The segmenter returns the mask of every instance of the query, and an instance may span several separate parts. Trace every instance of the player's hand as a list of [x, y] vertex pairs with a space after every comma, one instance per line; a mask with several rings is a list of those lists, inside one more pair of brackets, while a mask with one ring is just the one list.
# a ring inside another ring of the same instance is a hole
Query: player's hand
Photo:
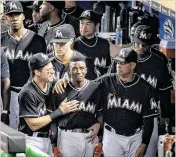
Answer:
[[9, 114], [3, 113], [1, 115], [1, 121], [7, 125], [9, 125]]
[[99, 142], [96, 146], [94, 152], [93, 157], [101, 157], [103, 153], [102, 146], [103, 148], [103, 146], [102, 142]]
[[96, 137], [100, 128], [100, 124], [98, 123], [97, 123], [93, 125], [89, 128], [86, 130], [90, 130], [90, 134], [85, 138], [88, 139], [88, 142], [93, 142], [93, 141]]
[[71, 112], [73, 112], [77, 110], [77, 106], [79, 105], [79, 101], [76, 100], [68, 101], [67, 98], [63, 100], [59, 106], [59, 107], [63, 113], [64, 114]]
[[114, 44], [113, 45], [110, 41], [109, 43], [110, 47], [110, 53], [113, 57], [117, 56], [121, 48], [119, 47], [121, 46], [118, 46]]
[[58, 93], [62, 94], [63, 93], [65, 88], [66, 88], [68, 81], [66, 78], [62, 78], [64, 79], [59, 79], [54, 86], [52, 93], [53, 92], [54, 93]]
[[134, 157], [142, 157], [146, 154], [147, 146], [147, 145], [142, 143], [137, 149], [136, 152], [136, 156]]
[[60, 148], [54, 147], [53, 146], [53, 151], [54, 157], [63, 157], [59, 149]]

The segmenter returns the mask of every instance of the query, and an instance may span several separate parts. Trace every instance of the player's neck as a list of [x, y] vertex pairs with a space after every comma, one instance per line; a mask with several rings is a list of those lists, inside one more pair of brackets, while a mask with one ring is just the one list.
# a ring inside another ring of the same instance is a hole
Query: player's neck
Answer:
[[88, 39], [91, 39], [95, 37], [95, 34], [87, 36], [83, 36]]
[[48, 88], [48, 83], [47, 83], [44, 81], [39, 80], [38, 78], [34, 76], [33, 80], [37, 85], [43, 92], [46, 92]]
[[55, 25], [55, 24], [60, 22], [61, 20], [60, 16], [59, 18], [53, 11], [52, 15], [50, 15], [49, 20], [49, 24], [50, 26]]
[[84, 87], [86, 83], [86, 79], [84, 79], [84, 80], [80, 82], [76, 81], [71, 80], [73, 81], [71, 81], [73, 86], [76, 88], [80, 88]]
[[121, 81], [124, 83], [132, 82], [133, 81], [135, 77], [134, 73], [131, 73], [127, 76], [119, 76]]
[[16, 30], [10, 29], [10, 32], [12, 36], [18, 40], [19, 40], [27, 33], [27, 29], [26, 29], [23, 27], [19, 28], [21, 29]]

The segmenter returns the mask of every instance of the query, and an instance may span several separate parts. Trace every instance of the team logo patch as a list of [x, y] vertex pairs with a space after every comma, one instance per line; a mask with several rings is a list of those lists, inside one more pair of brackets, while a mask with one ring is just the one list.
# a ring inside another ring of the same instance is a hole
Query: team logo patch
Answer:
[[11, 2], [9, 6], [10, 8], [10, 10], [16, 10], [21, 8], [17, 7], [15, 3]]
[[88, 10], [86, 11], [81, 15], [85, 17], [90, 17], [90, 11]]
[[152, 35], [152, 33], [148, 33], [145, 31], [141, 31], [139, 35], [140, 40], [141, 39], [146, 39], [144, 40], [148, 39], [151, 39]]
[[62, 32], [59, 30], [57, 30], [55, 34], [55, 38], [63, 38]]

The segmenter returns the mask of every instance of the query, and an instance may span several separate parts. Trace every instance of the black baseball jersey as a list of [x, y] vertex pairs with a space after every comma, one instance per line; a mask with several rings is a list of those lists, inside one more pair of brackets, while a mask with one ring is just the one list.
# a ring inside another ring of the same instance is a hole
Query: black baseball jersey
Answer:
[[[55, 69], [55, 78], [56, 80], [61, 78], [66, 77], [68, 79], [69, 79], [68, 72], [69, 62], [70, 62], [76, 59], [86, 59], [86, 57], [77, 51], [74, 51], [74, 53], [72, 57], [68, 63], [67, 64], [63, 64], [60, 60], [55, 57], [53, 61], [52, 62], [53, 65]], [[48, 54], [49, 58], [54, 57], [54, 52], [50, 53], [49, 56]]]
[[30, 73], [28, 65], [28, 61], [29, 59], [32, 55], [37, 53], [40, 52], [46, 53], [46, 44], [44, 38], [43, 38], [40, 36], [29, 30], [27, 30], [27, 32], [19, 41], [14, 38], [10, 33], [10, 31], [5, 32], [1, 34], [1, 46], [4, 47], [4, 52], [5, 52], [8, 59], [9, 64], [10, 74], [11, 86], [22, 87], [27, 81], [30, 75]]
[[67, 97], [68, 100], [78, 100], [79, 102], [78, 110], [74, 112], [67, 114], [57, 119], [58, 125], [61, 129], [71, 129], [80, 128], [85, 129], [90, 127], [94, 124], [96, 123], [96, 119], [95, 114], [102, 109], [100, 98], [100, 94], [101, 92], [99, 88], [99, 83], [97, 82], [86, 80], [86, 84], [81, 88], [74, 88], [72, 84], [70, 82], [68, 85], [63, 94], [59, 94], [54, 98], [56, 107]]
[[108, 74], [106, 75], [101, 77], [96, 81], [101, 82], [101, 87], [103, 91], [104, 95], [104, 96], [101, 97], [104, 98], [104, 122], [106, 123], [115, 129], [117, 133], [123, 135], [125, 132], [126, 134], [132, 132], [143, 125], [143, 119], [145, 118], [158, 116], [159, 115], [157, 102], [158, 100], [153, 87], [149, 85], [146, 81], [136, 74], [134, 79], [132, 82], [124, 83], [120, 80], [117, 74]]
[[5, 32], [5, 31], [9, 30], [9, 26], [7, 24], [1, 23], [1, 33]]
[[168, 67], [166, 65], [165, 61], [159, 56], [155, 53], [153, 53], [151, 52], [149, 56], [143, 60], [138, 60], [137, 66], [136, 68], [136, 72], [151, 85], [155, 88], [159, 90], [165, 90], [167, 89], [172, 88], [172, 84], [170, 75], [169, 74]]
[[[27, 82], [20, 92], [18, 97], [19, 107], [19, 114], [20, 120], [19, 131], [20, 131], [31, 136], [33, 132], [29, 127], [24, 119], [25, 118], [36, 118], [47, 115], [48, 113], [47, 109], [49, 105], [50, 97], [51, 99], [52, 87], [52, 83], [48, 83], [48, 89], [46, 93], [41, 90], [36, 83], [32, 80]], [[39, 132], [48, 132], [49, 130], [49, 125], [46, 126], [36, 131]]]
[[85, 77], [91, 80], [92, 80], [96, 78], [101, 76], [107, 72], [108, 68], [111, 63], [110, 52], [109, 48], [109, 44], [107, 40], [96, 36], [94, 38], [90, 39], [88, 39], [84, 37], [81, 36], [77, 38], [74, 45], [74, 48], [79, 51], [79, 52], [83, 54], [88, 58], [89, 58], [89, 61], [87, 65], [88, 70], [87, 77]]
[[64, 18], [66, 18], [67, 22], [72, 25], [75, 30], [76, 37], [78, 37], [80, 35], [79, 30], [79, 19], [78, 19], [83, 11], [83, 9], [78, 6], [77, 7], [67, 8], [65, 8], [62, 10]]

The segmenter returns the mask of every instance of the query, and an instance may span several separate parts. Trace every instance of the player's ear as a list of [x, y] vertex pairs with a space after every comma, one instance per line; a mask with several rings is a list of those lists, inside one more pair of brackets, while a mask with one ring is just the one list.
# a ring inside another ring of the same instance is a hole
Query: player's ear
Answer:
[[98, 29], [99, 31], [100, 24], [101, 23], [97, 23], [95, 26], [97, 31]]
[[34, 69], [34, 74], [38, 76], [40, 76], [40, 71], [36, 69], [35, 71]]
[[25, 15], [23, 13], [22, 16], [23, 20], [25, 20]]
[[134, 70], [136, 66], [136, 63], [132, 62], [132, 70]]

